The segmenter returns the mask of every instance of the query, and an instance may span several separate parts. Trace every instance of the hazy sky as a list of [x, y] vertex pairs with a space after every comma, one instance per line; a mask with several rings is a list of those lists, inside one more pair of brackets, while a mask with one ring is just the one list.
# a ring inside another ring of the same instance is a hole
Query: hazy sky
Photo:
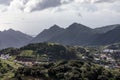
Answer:
[[16, 30], [19, 30], [26, 33], [33, 35], [40, 33], [43, 29], [48, 28], [53, 25], [56, 24], [62, 27], [67, 27], [74, 22], [77, 22], [88, 26], [92, 28], [104, 26], [102, 25], [119, 24], [120, 24], [120, 0], [0, 0], [0, 30], [2, 30], [12, 28]]

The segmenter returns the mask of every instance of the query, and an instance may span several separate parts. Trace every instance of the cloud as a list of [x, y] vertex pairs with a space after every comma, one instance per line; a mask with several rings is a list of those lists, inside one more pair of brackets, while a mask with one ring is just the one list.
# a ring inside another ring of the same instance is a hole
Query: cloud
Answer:
[[61, 0], [60, 2], [64, 4], [67, 4], [73, 2], [75, 0]]
[[28, 1], [29, 0], [12, 0], [10, 3], [10, 7], [9, 5], [8, 9], [15, 10], [17, 9], [22, 11], [23, 9], [24, 11], [25, 5]]
[[9, 5], [11, 1], [12, 0], [0, 0], [0, 4], [5, 5]]
[[2, 23], [5, 24], [14, 24], [9, 22], [7, 23]]
[[93, 10], [91, 11], [96, 11], [97, 9], [95, 5], [93, 4], [100, 3], [98, 4], [107, 3], [113, 3], [119, 1], [120, 1], [120, 0], [0, 0], [0, 4], [7, 4], [8, 5], [8, 9], [18, 9], [25, 12], [26, 12], [41, 11], [45, 9], [51, 9], [49, 8], [56, 9], [56, 7], [60, 7], [67, 4], [76, 3], [76, 5], [82, 5], [83, 7], [81, 8], [85, 7], [85, 9], [87, 9], [87, 5], [88, 5], [88, 9], [89, 11]]
[[49, 8], [53, 8], [60, 7], [62, 5], [70, 3], [74, 1], [75, 0], [29, 0], [25, 6], [24, 12], [25, 11], [30, 12], [40, 10], [48, 9]]
[[109, 5], [110, 10], [111, 10], [115, 11], [119, 13], [120, 11], [120, 4], [117, 2], [115, 2], [115, 3], [110, 6]]
[[[24, 8], [24, 11], [29, 12], [36, 11], [40, 11], [45, 9], [54, 8], [62, 6], [66, 4], [75, 3], [79, 3], [76, 5], [83, 5], [83, 3], [86, 4], [90, 5], [88, 7], [89, 10], [90, 8], [94, 11], [97, 10], [95, 6], [94, 7], [94, 3], [107, 3], [116, 2], [120, 0], [29, 0], [26, 4]], [[93, 3], [93, 7], [92, 4], [91, 3]]]
[[105, 2], [109, 3], [118, 1], [120, 0], [95, 0], [92, 2], [97, 3], [101, 3]]
[[6, 5], [8, 8], [8, 10], [16, 10], [16, 9], [27, 12], [38, 11], [45, 10], [43, 9], [53, 8], [57, 7], [61, 5], [69, 2], [69, 0], [0, 0], [0, 5]]
[[29, 0], [25, 6], [25, 7], [24, 11], [31, 12], [32, 11], [41, 10], [49, 8], [57, 7], [57, 6], [61, 5], [61, 4], [60, 0]]
[[74, 0], [75, 2], [82, 3], [102, 3], [107, 2], [107, 3], [119, 1], [120, 0]]

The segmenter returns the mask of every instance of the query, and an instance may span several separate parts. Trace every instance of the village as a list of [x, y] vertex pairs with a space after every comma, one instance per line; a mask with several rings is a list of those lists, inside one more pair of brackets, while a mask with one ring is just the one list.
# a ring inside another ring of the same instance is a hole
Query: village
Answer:
[[119, 60], [120, 56], [120, 50], [109, 49], [105, 49], [99, 53], [94, 54], [94, 60], [98, 63], [106, 68], [120, 68], [120, 61], [119, 63], [120, 59]]
[[[48, 55], [43, 55], [41, 58], [37, 59], [35, 57], [25, 56], [16, 56], [16, 58], [12, 61], [19, 64], [20, 64], [24, 66], [32, 66], [38, 64], [45, 64], [49, 62], [50, 61], [49, 57], [46, 56]], [[6, 55], [2, 54], [0, 55], [0, 59], [5, 60], [9, 60], [13, 57], [8, 54], [4, 54]]]
[[[116, 49], [118, 50], [112, 49], [105, 49], [101, 51], [102, 52], [96, 53], [93, 55], [93, 61], [92, 59], [93, 62], [102, 66], [106, 68], [120, 68], [120, 58], [119, 60], [120, 56], [120, 50]], [[45, 54], [43, 55], [42, 56], [38, 58], [27, 56], [16, 56], [16, 57], [13, 61], [13, 62], [18, 63], [24, 66], [32, 66], [38, 64], [45, 64], [50, 62], [53, 61], [51, 57]], [[8, 60], [13, 56], [8, 55], [10, 54], [7, 54], [3, 55], [5, 54], [0, 54], [0, 59], [7, 60]], [[88, 59], [88, 56], [83, 56], [82, 58], [83, 60]]]

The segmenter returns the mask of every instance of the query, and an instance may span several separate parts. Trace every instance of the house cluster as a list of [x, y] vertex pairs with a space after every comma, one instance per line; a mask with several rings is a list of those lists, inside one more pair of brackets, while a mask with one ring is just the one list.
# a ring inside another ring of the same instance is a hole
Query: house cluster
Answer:
[[12, 57], [8, 54], [1, 54], [0, 57], [0, 59], [2, 59], [6, 60], [11, 58]]
[[26, 66], [32, 66], [35, 61], [36, 60], [32, 57], [21, 56], [17, 56], [15, 60], [13, 61], [19, 63]]
[[103, 66], [107, 68], [120, 68], [120, 64], [116, 62], [117, 57], [120, 58], [120, 50], [104, 49], [106, 50], [104, 50], [99, 53], [94, 54], [94, 60]]
[[117, 53], [115, 52], [119, 53], [118, 52], [120, 53], [120, 50], [118, 48], [117, 50], [113, 49], [106, 49], [102, 51], [105, 53]]
[[32, 66], [36, 64], [40, 64], [47, 63], [49, 61], [47, 57], [45, 56], [41, 56], [43, 57], [38, 59], [34, 57], [22, 56], [17, 56], [15, 60], [13, 61], [19, 63], [25, 66]]
[[103, 50], [102, 54], [103, 53], [111, 55], [116, 58], [120, 58], [120, 49], [114, 50], [116, 49], [107, 49]]

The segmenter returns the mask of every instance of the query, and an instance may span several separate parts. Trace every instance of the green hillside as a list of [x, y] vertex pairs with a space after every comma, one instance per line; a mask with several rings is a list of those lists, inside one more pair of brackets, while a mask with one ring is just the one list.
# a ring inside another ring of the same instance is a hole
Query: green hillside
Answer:
[[[8, 54], [12, 57], [11, 58], [3, 60], [1, 60], [0, 69], [1, 74], [0, 76], [0, 80], [120, 80], [120, 69], [115, 66], [118, 65], [119, 67], [119, 61], [113, 58], [112, 54], [106, 57], [111, 58], [115, 61], [113, 65], [111, 61], [109, 61], [101, 59], [100, 55], [104, 55], [105, 54], [101, 51], [108, 47], [104, 46], [98, 47], [89, 47], [73, 46], [63, 45], [55, 43], [36, 43], [32, 44], [29, 44], [23, 47], [19, 48], [9, 48], [1, 50], [0, 53], [4, 55]], [[100, 60], [96, 60], [97, 57]], [[104, 67], [107, 66], [108, 68]]]
[[62, 61], [55, 63], [51, 63], [40, 65], [36, 65], [32, 67], [26, 67], [20, 68], [15, 72], [15, 76], [10, 80], [120, 80], [120, 70], [116, 70], [106, 69], [98, 65], [93, 64], [93, 63], [81, 61], [79, 60], [73, 60], [71, 61]]

